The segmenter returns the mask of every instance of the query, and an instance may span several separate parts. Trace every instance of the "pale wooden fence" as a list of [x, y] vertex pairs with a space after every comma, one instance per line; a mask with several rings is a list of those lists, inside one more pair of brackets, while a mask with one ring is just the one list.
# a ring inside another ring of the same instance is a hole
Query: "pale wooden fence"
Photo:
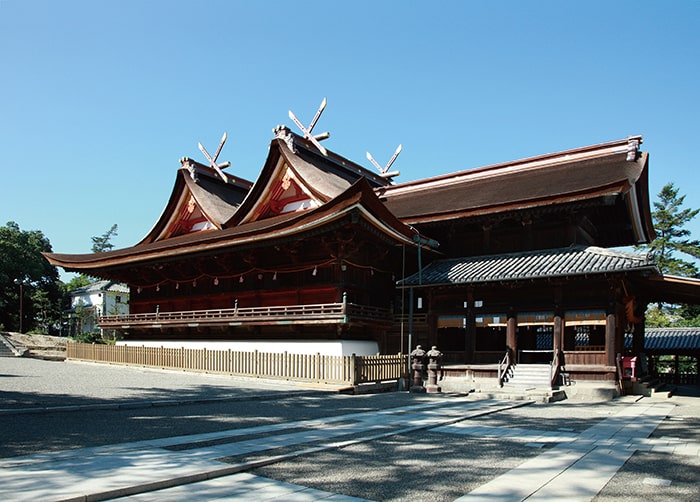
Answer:
[[258, 378], [300, 381], [319, 383], [352, 385], [397, 380], [405, 374], [407, 357], [401, 354], [391, 355], [357, 356], [332, 356], [282, 353], [242, 352], [227, 350], [198, 349], [94, 344], [68, 343], [66, 356], [68, 360], [86, 361], [211, 373]]

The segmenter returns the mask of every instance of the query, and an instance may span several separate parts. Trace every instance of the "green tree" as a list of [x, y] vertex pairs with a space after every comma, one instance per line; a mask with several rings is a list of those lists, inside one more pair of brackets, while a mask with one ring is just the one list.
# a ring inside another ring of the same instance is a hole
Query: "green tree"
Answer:
[[657, 236], [650, 244], [642, 247], [648, 249], [662, 273], [690, 277], [698, 277], [698, 267], [692, 262], [681, 258], [680, 255], [690, 256], [696, 259], [700, 258], [700, 241], [690, 239], [690, 232], [685, 226], [696, 217], [700, 209], [683, 208], [685, 195], [678, 196], [679, 189], [675, 187], [673, 183], [667, 183], [658, 194], [658, 200], [653, 203], [654, 210], [652, 214], [654, 226]]
[[[58, 325], [63, 304], [62, 292], [57, 269], [46, 261], [41, 253], [52, 251], [50, 243], [40, 230], [22, 231], [17, 223], [10, 221], [0, 229], [0, 322], [7, 330], [18, 330], [20, 325], [19, 318], [20, 288], [23, 294], [22, 303], [23, 330], [28, 331], [38, 328], [47, 333], [50, 327]], [[22, 280], [25, 284], [21, 289], [14, 280]]]
[[112, 250], [114, 246], [111, 242], [112, 237], [117, 236], [118, 226], [117, 224], [113, 224], [111, 228], [101, 236], [94, 236], [91, 238], [93, 243], [92, 248], [92, 253], [99, 253], [108, 251]]
[[[658, 194], [658, 200], [653, 203], [652, 219], [657, 236], [649, 245], [636, 247], [638, 249], [647, 250], [653, 258], [663, 274], [698, 277], [698, 268], [694, 262], [682, 258], [683, 255], [695, 258], [700, 258], [700, 241], [691, 239], [690, 232], [685, 226], [696, 217], [700, 210], [696, 209], [683, 208], [686, 195], [679, 195], [679, 189], [675, 187], [673, 183], [667, 183]], [[692, 305], [668, 305], [661, 303], [648, 307], [646, 314], [646, 324], [649, 327], [700, 326], [700, 307]]]

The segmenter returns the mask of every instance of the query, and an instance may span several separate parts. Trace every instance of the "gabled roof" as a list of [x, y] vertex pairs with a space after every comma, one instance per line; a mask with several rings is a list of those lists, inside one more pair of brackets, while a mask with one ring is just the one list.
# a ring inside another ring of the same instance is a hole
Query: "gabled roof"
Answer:
[[203, 253], [214, 253], [218, 250], [229, 250], [249, 246], [258, 246], [263, 243], [303, 236], [307, 232], [314, 231], [350, 215], [357, 221], [361, 220], [394, 243], [416, 246], [416, 231], [401, 222], [384, 207], [365, 178], [361, 178], [346, 191], [323, 206], [301, 212], [295, 212], [239, 225], [217, 231], [193, 233], [149, 243], [142, 242], [132, 247], [100, 253], [80, 254], [67, 254], [47, 253], [43, 254], [53, 265], [60, 266], [69, 271], [91, 271], [149, 262], [164, 258], [185, 257]]
[[235, 214], [225, 223], [228, 227], [270, 216], [263, 205], [268, 204], [275, 185], [280, 183], [286, 175], [301, 186], [315, 206], [324, 204], [338, 196], [360, 179], [364, 179], [374, 188], [385, 186], [389, 184], [388, 180], [330, 151], [325, 156], [305, 139], [293, 133], [284, 126], [275, 130], [276, 137], [271, 142], [267, 159], [257, 180]]
[[203, 227], [221, 229], [236, 211], [250, 189], [252, 182], [225, 173], [226, 179], [224, 181], [215, 170], [187, 158], [181, 160], [182, 167], [177, 171], [176, 180], [169, 200], [159, 219], [148, 234], [139, 244], [143, 244], [174, 237], [193, 231], [192, 225], [200, 221], [205, 221], [209, 224]]
[[647, 242], [655, 237], [650, 216], [647, 180], [648, 154], [637, 150], [643, 139], [637, 136], [622, 140], [475, 169], [384, 187], [377, 191], [390, 210], [406, 223], [417, 224], [461, 218], [468, 218], [517, 210], [614, 197], [624, 197], [638, 243]]
[[655, 274], [660, 274], [653, 260], [645, 255], [628, 253], [595, 247], [571, 247], [567, 248], [552, 249], [495, 255], [468, 257], [435, 261], [419, 272], [397, 283], [401, 286], [408, 287], [412, 286], [459, 285], [520, 281], [546, 278], [583, 276], [593, 274], [602, 274], [629, 271], [645, 271]]
[[125, 284], [107, 280], [103, 280], [94, 282], [82, 287], [70, 291], [70, 295], [75, 296], [102, 292], [107, 291], [123, 293], [129, 293], [129, 287]]

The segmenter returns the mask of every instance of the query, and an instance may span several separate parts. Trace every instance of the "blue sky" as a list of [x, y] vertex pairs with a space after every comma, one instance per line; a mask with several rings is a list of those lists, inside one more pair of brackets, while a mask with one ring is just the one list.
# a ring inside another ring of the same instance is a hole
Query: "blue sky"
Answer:
[[[254, 181], [265, 160], [273, 128], [280, 123], [294, 127], [287, 115], [289, 108], [307, 125], [324, 96], [329, 103], [314, 132], [331, 131], [324, 146], [371, 169], [364, 152], [369, 151], [383, 165], [401, 143], [404, 150], [394, 165], [404, 181], [619, 139], [642, 133], [651, 160], [650, 179], [652, 200], [666, 182], [674, 182], [686, 196], [686, 207], [700, 208], [695, 150], [699, 138], [700, 2], [604, 1], [570, 2], [373, 1], [331, 2], [327, 1], [31, 0], [0, 0], [0, 225], [15, 220], [24, 230], [43, 230], [56, 252], [89, 253], [92, 236], [102, 235], [114, 222], [120, 227], [116, 247], [130, 246], [146, 235], [165, 207], [182, 156], [204, 161], [196, 145], [200, 141], [212, 152], [225, 130], [229, 138], [219, 160], [232, 162], [229, 172]], [[700, 239], [700, 221], [688, 227]]]

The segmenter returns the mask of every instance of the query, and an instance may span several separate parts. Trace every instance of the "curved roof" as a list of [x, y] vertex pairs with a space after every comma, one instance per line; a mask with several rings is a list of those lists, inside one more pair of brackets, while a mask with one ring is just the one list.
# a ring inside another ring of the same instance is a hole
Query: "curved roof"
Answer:
[[581, 246], [495, 255], [468, 257], [435, 261], [422, 270], [419, 277], [417, 273], [397, 283], [401, 286], [411, 286], [460, 285], [531, 280], [547, 278], [581, 276], [593, 274], [601, 274], [625, 271], [647, 271], [659, 275], [658, 269], [652, 259], [645, 255], [622, 252], [603, 248]]
[[650, 215], [647, 183], [648, 153], [637, 151], [642, 137], [632, 137], [623, 140], [506, 163], [385, 187], [378, 191], [389, 209], [406, 223], [415, 224], [476, 216], [608, 197], [624, 196], [639, 244], [655, 237]]
[[51, 264], [62, 267], [68, 271], [87, 272], [177, 257], [185, 257], [202, 253], [212, 253], [222, 249], [234, 249], [239, 246], [258, 245], [263, 242], [284, 239], [323, 227], [352, 213], [357, 220], [361, 219], [398, 244], [416, 246], [414, 238], [417, 232], [401, 222], [387, 210], [379, 200], [366, 179], [361, 178], [347, 190], [325, 205], [304, 211], [289, 213], [236, 226], [217, 231], [202, 231], [149, 243], [142, 242], [132, 247], [100, 253], [74, 254], [44, 253], [44, 255]]
[[215, 227], [220, 229], [231, 217], [237, 210], [252, 185], [249, 181], [229, 175], [225, 181], [211, 168], [184, 157], [181, 162], [182, 166], [177, 172], [175, 183], [167, 204], [157, 222], [139, 244], [145, 244], [169, 237], [168, 230], [175, 222], [181, 207], [187, 203], [190, 196], [194, 199], [195, 203], [209, 222]]
[[255, 207], [263, 201], [265, 193], [276, 180], [283, 175], [282, 168], [286, 167], [294, 173], [297, 179], [303, 180], [305, 186], [311, 192], [311, 196], [321, 204], [328, 202], [342, 193], [360, 179], [366, 179], [369, 184], [375, 188], [389, 184], [387, 180], [360, 166], [329, 151], [325, 157], [304, 139], [285, 128], [281, 128], [276, 131], [277, 137], [272, 140], [267, 159], [257, 180], [235, 214], [224, 225], [230, 227], [250, 220], [255, 212]]

